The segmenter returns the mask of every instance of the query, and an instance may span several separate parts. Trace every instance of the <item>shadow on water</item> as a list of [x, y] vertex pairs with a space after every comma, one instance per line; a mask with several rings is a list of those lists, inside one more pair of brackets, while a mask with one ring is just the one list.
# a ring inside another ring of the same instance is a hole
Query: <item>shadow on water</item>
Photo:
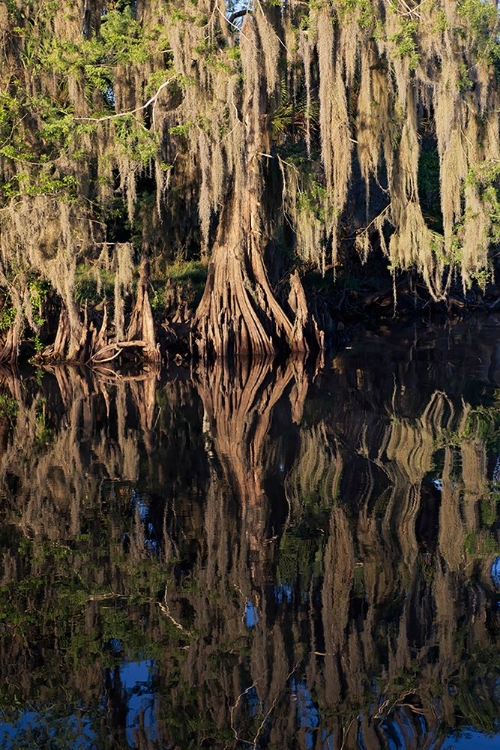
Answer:
[[302, 361], [245, 363], [233, 372], [221, 365], [195, 374], [104, 379], [79, 370], [57, 369], [33, 379], [0, 373], [0, 746], [7, 748], [244, 748], [458, 748], [486, 746], [497, 735], [500, 697], [500, 558], [499, 531], [500, 469], [500, 325], [492, 321], [447, 329], [397, 329], [360, 334], [320, 372], [310, 371]]

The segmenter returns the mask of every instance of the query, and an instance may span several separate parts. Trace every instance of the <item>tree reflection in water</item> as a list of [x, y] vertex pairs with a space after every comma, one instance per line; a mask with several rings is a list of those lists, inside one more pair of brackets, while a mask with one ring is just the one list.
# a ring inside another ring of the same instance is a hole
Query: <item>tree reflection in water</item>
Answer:
[[223, 367], [162, 381], [155, 375], [111, 379], [62, 368], [45, 374], [39, 383], [4, 372], [0, 411], [1, 468], [0, 595], [2, 747], [155, 747], [440, 748], [462, 730], [498, 732], [500, 659], [498, 653], [500, 570], [498, 536], [500, 413], [497, 325], [490, 323], [481, 330], [458, 326], [450, 331], [366, 334], [319, 373], [309, 372], [302, 361]]

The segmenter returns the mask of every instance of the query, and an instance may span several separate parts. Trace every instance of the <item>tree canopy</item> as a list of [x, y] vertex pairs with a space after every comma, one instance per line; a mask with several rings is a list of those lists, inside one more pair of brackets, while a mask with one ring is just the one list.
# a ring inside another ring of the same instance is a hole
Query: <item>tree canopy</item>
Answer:
[[[194, 320], [200, 352], [217, 355], [233, 352], [271, 353], [279, 344], [302, 351], [323, 343], [321, 313], [306, 299], [300, 276], [305, 268], [334, 274], [347, 250], [367, 258], [374, 245], [381, 248], [391, 269], [417, 269], [434, 300], [445, 299], [452, 278], [483, 285], [492, 274], [494, 249], [499, 239], [500, 205], [497, 191], [500, 168], [498, 69], [500, 52], [497, 3], [480, 0], [369, 0], [258, 1], [244, 7], [217, 0], [84, 0], [1, 0], [0, 5], [0, 223], [3, 359], [14, 359], [23, 336], [51, 343], [54, 358], [87, 359], [122, 341], [141, 341], [151, 357], [157, 344], [151, 310], [150, 268], [160, 277], [176, 259], [208, 265], [207, 283]], [[93, 298], [82, 280], [93, 283]]]

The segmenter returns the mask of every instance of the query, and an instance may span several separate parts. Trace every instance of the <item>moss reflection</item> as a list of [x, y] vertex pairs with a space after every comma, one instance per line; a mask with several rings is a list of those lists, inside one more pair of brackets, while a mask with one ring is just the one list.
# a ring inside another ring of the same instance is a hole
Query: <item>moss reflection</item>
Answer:
[[[85, 747], [265, 747], [384, 747], [393, 742], [409, 748], [435, 746], [465, 726], [493, 734], [499, 731], [499, 637], [498, 404], [490, 378], [496, 379], [491, 346], [478, 335], [482, 373], [474, 369], [474, 399], [466, 400], [470, 372], [447, 340], [415, 342], [409, 358], [400, 332], [396, 341], [363, 339], [363, 351], [346, 350], [321, 372], [309, 373], [302, 363], [259, 363], [259, 367], [198, 373], [194, 381], [96, 381], [87, 374], [63, 371], [15, 394], [17, 413], [6, 429], [2, 464], [0, 544], [0, 702], [3, 726], [13, 747], [51, 741]], [[52, 432], [50, 444], [38, 441], [37, 415], [42, 411]], [[374, 368], [371, 347], [381, 362]]]

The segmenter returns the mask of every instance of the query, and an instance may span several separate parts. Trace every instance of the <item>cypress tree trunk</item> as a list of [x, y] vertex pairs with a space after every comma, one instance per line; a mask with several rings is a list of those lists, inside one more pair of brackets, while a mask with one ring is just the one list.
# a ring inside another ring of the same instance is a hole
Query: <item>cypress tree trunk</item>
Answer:
[[[249, 354], [256, 356], [268, 356], [285, 343], [291, 350], [308, 351], [308, 346], [302, 325], [298, 332], [289, 316], [280, 305], [271, 287], [264, 261], [264, 254], [271, 235], [269, 201], [266, 194], [265, 162], [271, 158], [271, 126], [269, 114], [266, 75], [262, 62], [264, 58], [261, 32], [254, 17], [247, 14], [241, 32], [241, 48], [244, 86], [241, 126], [243, 130], [241, 161], [235, 173], [232, 197], [223, 210], [211, 261], [206, 288], [196, 314], [196, 324], [199, 335], [199, 352], [205, 356], [221, 356]], [[297, 320], [308, 319], [307, 311], [297, 311]]]
[[140, 265], [136, 301], [131, 317], [127, 333], [127, 337], [129, 342], [136, 340], [142, 347], [144, 357], [147, 361], [159, 363], [160, 359], [159, 348], [156, 342], [154, 321], [148, 292], [149, 276], [150, 271], [149, 266], [149, 258], [143, 257]]

